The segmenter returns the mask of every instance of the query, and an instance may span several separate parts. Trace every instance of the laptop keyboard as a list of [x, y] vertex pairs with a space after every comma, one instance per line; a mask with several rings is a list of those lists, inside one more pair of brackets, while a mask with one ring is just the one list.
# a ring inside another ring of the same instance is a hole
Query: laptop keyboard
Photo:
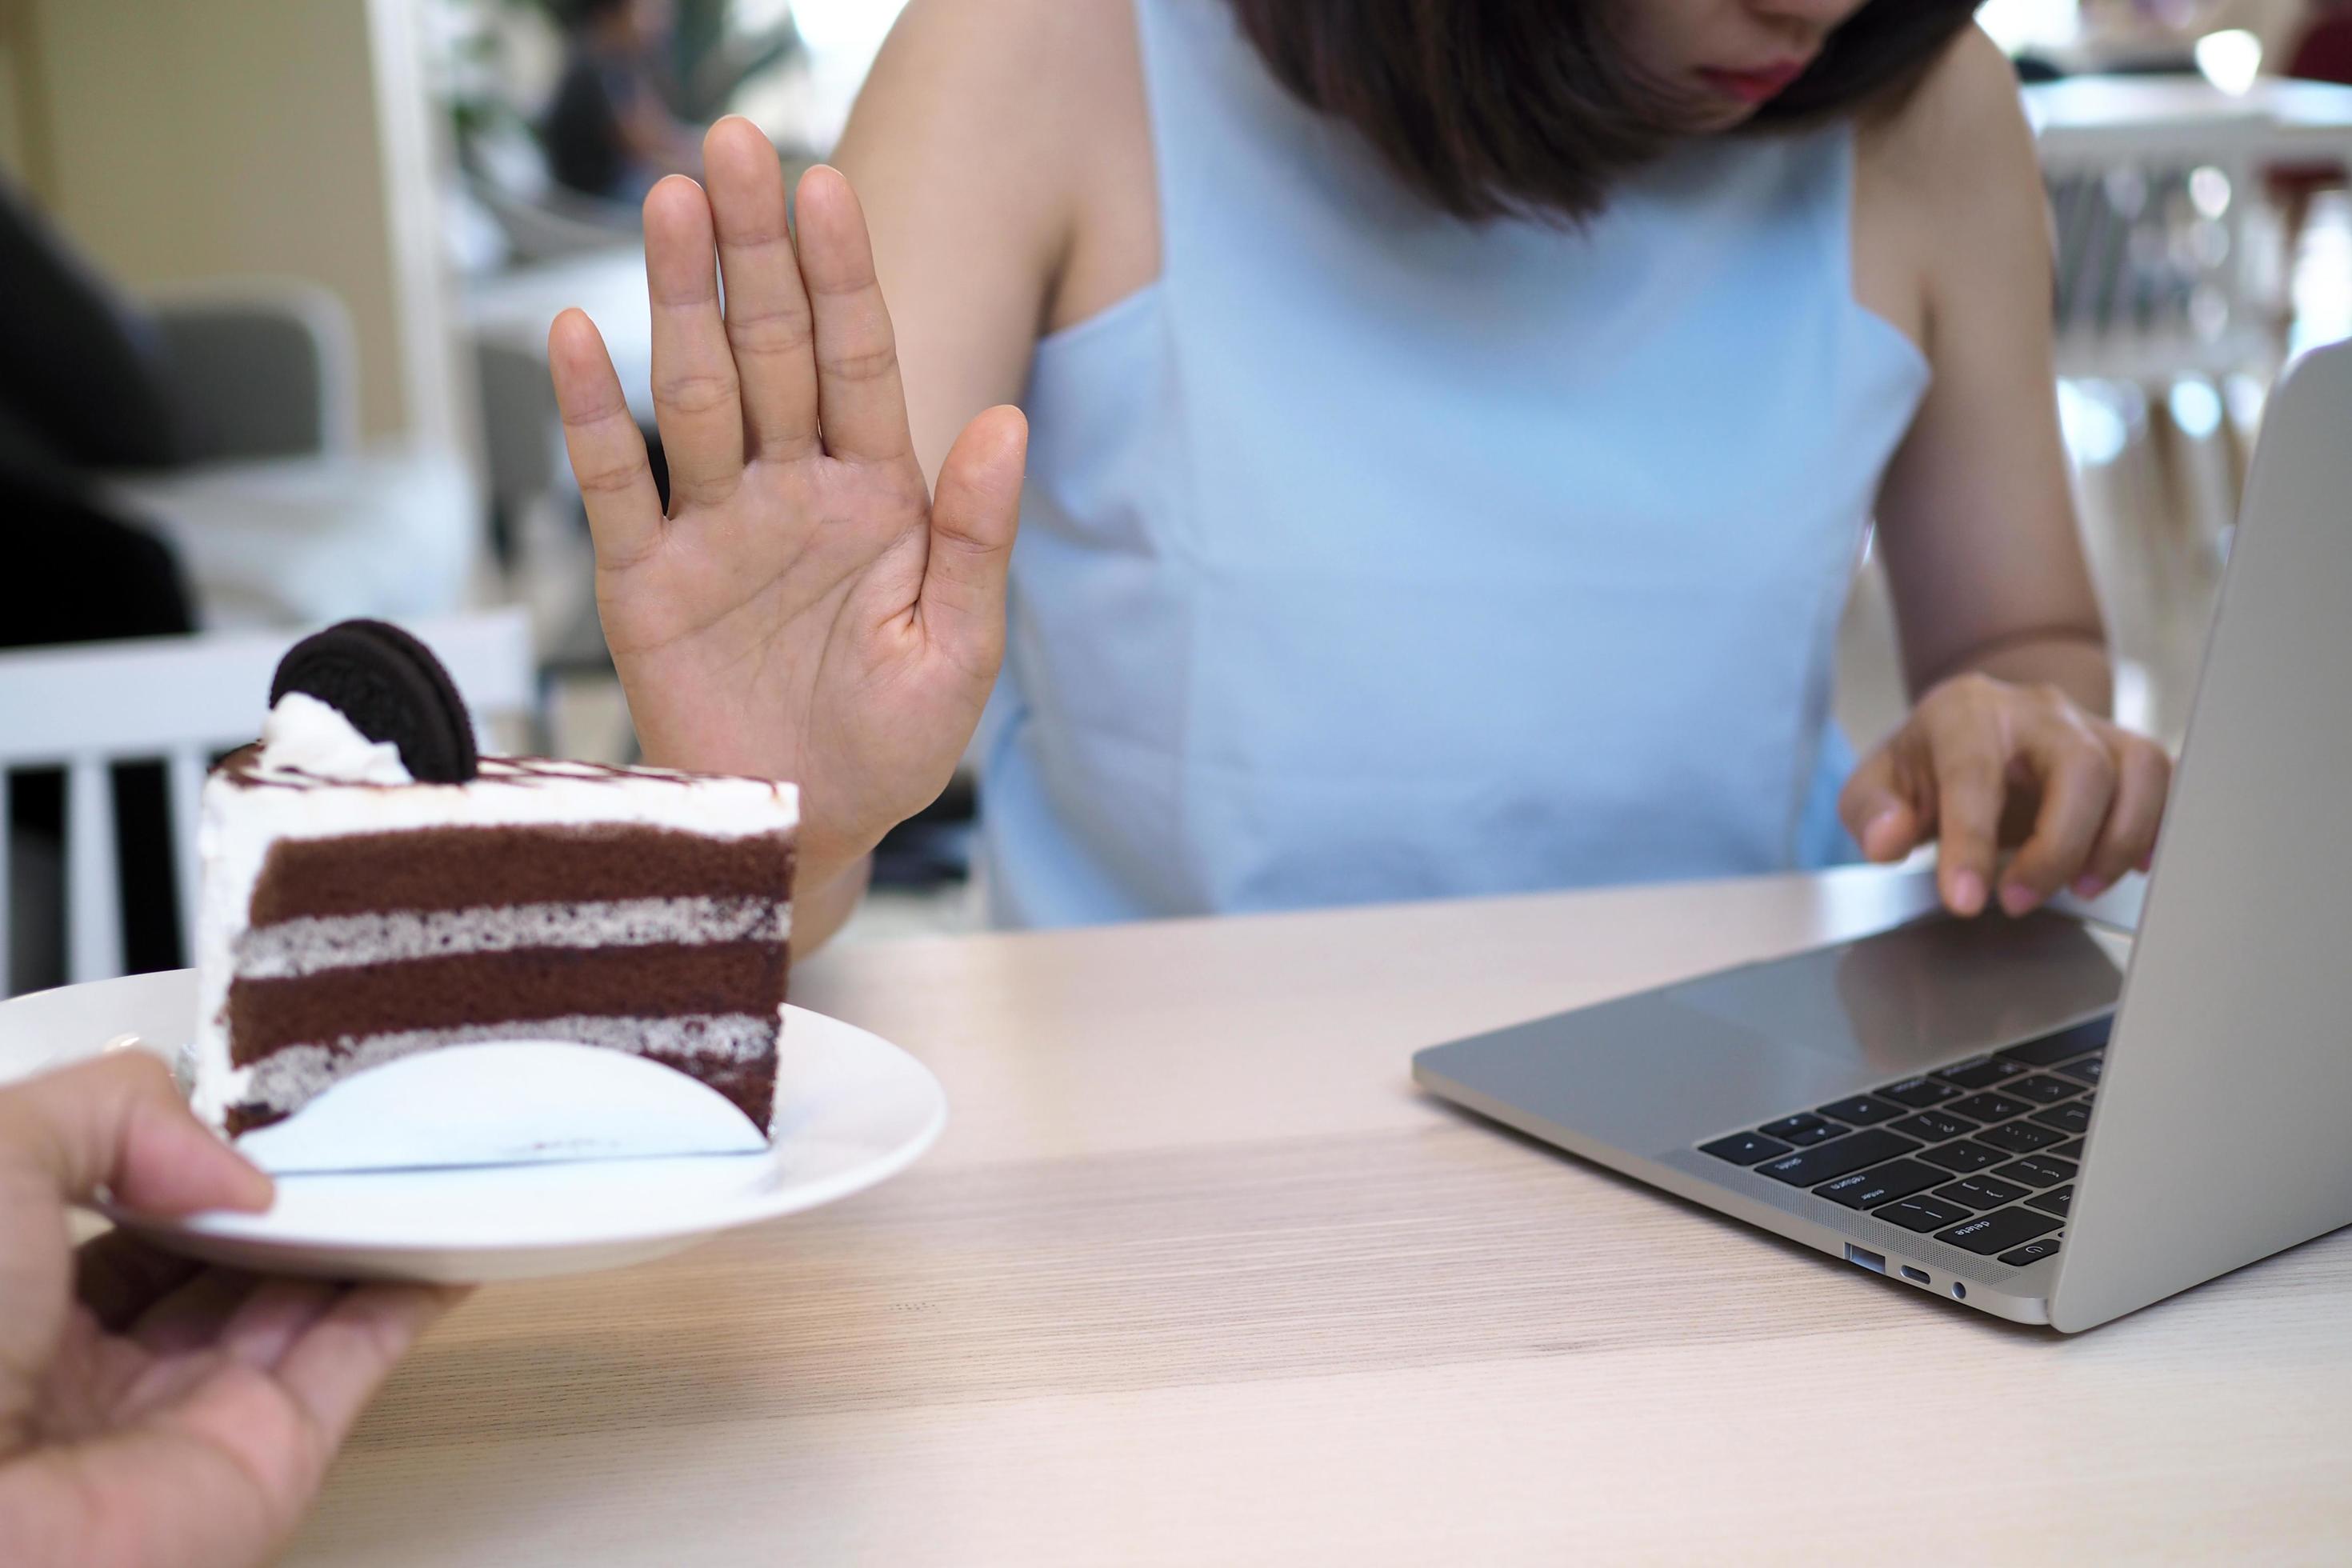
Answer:
[[1706, 1154], [1975, 1253], [2019, 1266], [2057, 1254], [2112, 1022], [2111, 1013], [2042, 1037], [1784, 1117], [1698, 1145]]

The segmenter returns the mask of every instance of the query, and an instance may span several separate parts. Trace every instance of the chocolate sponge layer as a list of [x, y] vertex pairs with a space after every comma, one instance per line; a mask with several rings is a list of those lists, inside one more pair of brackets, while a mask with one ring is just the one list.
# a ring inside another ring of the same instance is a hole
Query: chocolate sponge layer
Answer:
[[793, 868], [793, 837], [782, 833], [721, 840], [668, 828], [606, 824], [594, 826], [459, 827], [278, 841], [270, 847], [251, 897], [249, 922], [257, 926], [308, 916], [334, 916], [387, 910], [446, 910], [495, 905], [685, 897], [788, 899]]
[[773, 1016], [785, 1000], [786, 959], [782, 942], [757, 942], [691, 945], [666, 944], [614, 949], [541, 949], [443, 956], [342, 969], [298, 977], [232, 981], [226, 999], [233, 1063], [246, 1067], [286, 1045], [326, 1045], [378, 1035], [588, 1014], [646, 1017], [741, 1014]]

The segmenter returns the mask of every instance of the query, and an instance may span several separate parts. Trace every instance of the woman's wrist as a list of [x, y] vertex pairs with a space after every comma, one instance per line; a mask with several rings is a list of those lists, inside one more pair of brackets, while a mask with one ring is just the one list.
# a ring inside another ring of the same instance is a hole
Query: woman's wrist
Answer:
[[855, 911], [866, 891], [870, 879], [872, 861], [870, 852], [844, 859], [799, 858], [795, 866], [793, 904], [792, 954], [796, 961], [807, 958], [835, 934]]
[[1929, 687], [1953, 676], [1975, 673], [2021, 687], [2048, 686], [2061, 690], [2084, 712], [2103, 719], [2112, 714], [2114, 663], [2105, 635], [2095, 628], [2060, 628], [2012, 637], [1979, 648]]

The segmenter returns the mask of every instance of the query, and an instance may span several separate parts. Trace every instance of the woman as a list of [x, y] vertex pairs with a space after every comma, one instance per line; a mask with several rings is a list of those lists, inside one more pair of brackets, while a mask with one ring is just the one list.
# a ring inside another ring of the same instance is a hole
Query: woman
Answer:
[[[665, 520], [602, 344], [576, 311], [551, 333], [557, 390], [596, 537], [604, 622], [649, 758], [800, 780], [807, 810], [795, 937], [803, 952], [834, 930], [859, 897], [866, 852], [944, 784], [980, 718], [1011, 641], [982, 770], [984, 858], [999, 915], [1037, 924], [1780, 868], [1835, 858], [1834, 807], [1876, 860], [1940, 838], [1942, 897], [1962, 915], [2105, 886], [2149, 855], [2168, 774], [2162, 752], [2111, 726], [2104, 633], [2073, 521], [2051, 390], [2047, 228], [2034, 158], [2005, 63], [1951, 0], [1606, 0], [1519, 6], [1391, 0], [916, 0], [878, 61], [839, 153], [872, 213], [830, 169], [802, 181], [792, 235], [772, 153], [748, 125], [722, 122], [705, 145], [709, 191], [668, 180], [646, 205], [656, 395], [675, 487]], [[1825, 723], [1832, 629], [1873, 511], [1898, 609], [1914, 712], [1843, 785]], [[1016, 396], [1037, 422], [1020, 552], [1025, 430]]]

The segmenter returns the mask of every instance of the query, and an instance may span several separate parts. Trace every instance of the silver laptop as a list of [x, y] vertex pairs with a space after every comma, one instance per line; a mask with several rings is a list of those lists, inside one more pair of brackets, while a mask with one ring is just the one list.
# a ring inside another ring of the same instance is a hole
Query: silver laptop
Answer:
[[2305, 357], [2272, 395], [2136, 941], [2058, 913], [1963, 921], [1937, 916], [1863, 941], [1719, 973], [1420, 1052], [1413, 1073], [1432, 1092], [1538, 1139], [1921, 1290], [2017, 1321], [2083, 1331], [2352, 1221], [2352, 344]]

